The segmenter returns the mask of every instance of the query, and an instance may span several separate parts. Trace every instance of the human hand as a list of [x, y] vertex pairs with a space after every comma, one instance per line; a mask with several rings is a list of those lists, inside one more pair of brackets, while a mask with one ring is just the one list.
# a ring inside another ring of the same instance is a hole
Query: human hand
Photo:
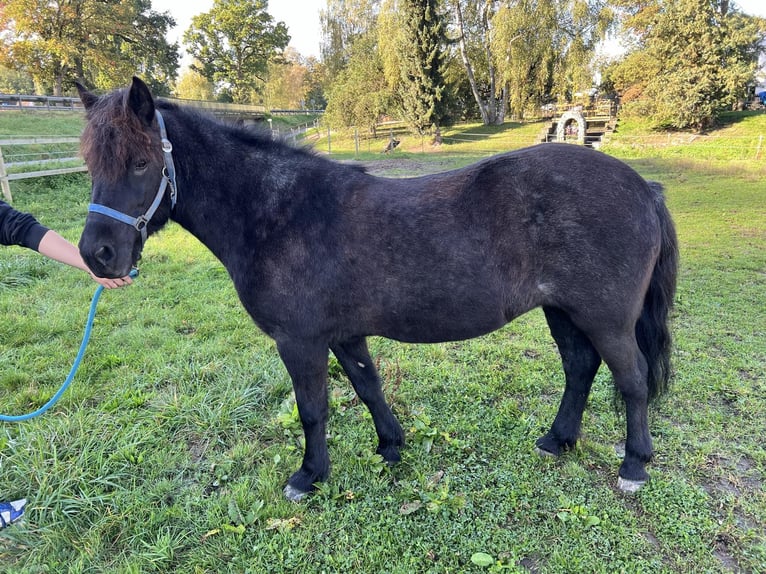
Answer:
[[109, 289], [122, 287], [128, 285], [132, 284], [132, 278], [129, 276], [125, 276], [121, 278], [105, 278], [96, 276], [92, 271], [88, 271], [93, 280], [97, 282], [105, 288]]

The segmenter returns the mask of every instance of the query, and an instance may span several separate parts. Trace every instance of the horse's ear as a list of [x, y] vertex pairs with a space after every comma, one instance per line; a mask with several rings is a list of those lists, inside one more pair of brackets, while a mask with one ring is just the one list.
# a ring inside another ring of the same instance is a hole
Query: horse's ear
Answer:
[[150, 126], [154, 120], [155, 112], [155, 108], [153, 98], [148, 87], [142, 80], [137, 77], [133, 77], [133, 81], [131, 86], [127, 91], [125, 97], [125, 106], [135, 113], [137, 116], [145, 125]]
[[90, 109], [98, 101], [98, 97], [87, 90], [83, 85], [78, 82], [74, 82], [76, 87], [80, 98], [86, 110]]

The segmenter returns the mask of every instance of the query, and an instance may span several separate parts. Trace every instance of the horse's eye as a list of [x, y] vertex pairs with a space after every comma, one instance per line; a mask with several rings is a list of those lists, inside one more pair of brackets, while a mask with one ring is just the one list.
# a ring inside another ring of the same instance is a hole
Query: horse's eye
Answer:
[[146, 170], [148, 166], [148, 162], [146, 160], [140, 159], [141, 160], [136, 160], [136, 161], [134, 165], [134, 169], [136, 173], [142, 173]]

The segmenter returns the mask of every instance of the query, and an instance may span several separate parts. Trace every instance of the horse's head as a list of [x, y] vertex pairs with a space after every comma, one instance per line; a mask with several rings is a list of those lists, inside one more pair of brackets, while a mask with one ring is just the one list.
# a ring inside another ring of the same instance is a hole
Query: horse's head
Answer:
[[131, 87], [102, 97], [96, 96], [78, 84], [77, 88], [87, 112], [87, 123], [82, 135], [81, 149], [92, 179], [92, 201], [79, 245], [82, 257], [95, 274], [104, 277], [119, 277], [127, 275], [140, 256], [146, 237], [167, 222], [175, 197], [175, 181], [169, 142], [160, 132], [164, 130], [163, 119], [157, 112], [153, 98], [147, 86], [139, 78], [134, 78]]

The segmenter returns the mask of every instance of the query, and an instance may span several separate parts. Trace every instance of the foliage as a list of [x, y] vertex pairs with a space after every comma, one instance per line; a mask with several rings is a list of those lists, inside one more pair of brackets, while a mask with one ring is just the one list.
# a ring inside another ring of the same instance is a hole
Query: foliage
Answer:
[[454, 20], [453, 26], [455, 38], [466, 77], [484, 125], [500, 124], [504, 121], [507, 99], [507, 90], [501, 90], [503, 94], [499, 98], [495, 64], [490, 43], [490, 22], [494, 3], [490, 2], [480, 3], [463, 0], [451, 0], [450, 5]]
[[184, 34], [183, 41], [190, 55], [196, 60], [191, 67], [215, 85], [217, 92], [227, 92], [236, 103], [258, 103], [263, 86], [267, 79], [269, 62], [281, 56], [290, 39], [286, 25], [282, 22], [276, 22], [268, 12], [268, 0], [216, 0], [210, 11], [193, 17], [191, 26]]
[[313, 57], [305, 58], [291, 48], [287, 48], [283, 60], [273, 60], [269, 63], [268, 80], [265, 90], [265, 98], [267, 107], [274, 109], [322, 109], [326, 104], [322, 84], [324, 66]]
[[349, 63], [355, 42], [363, 35], [374, 32], [380, 0], [327, 0], [325, 9], [320, 11], [320, 21], [322, 32], [321, 58], [327, 69], [327, 78], [331, 85], [337, 76]]
[[382, 116], [391, 110], [392, 94], [384, 76], [383, 64], [376, 46], [376, 35], [368, 32], [355, 40], [348, 66], [337, 75], [330, 88], [327, 107], [323, 120], [327, 125], [339, 127], [343, 126], [347, 127], [354, 126], [364, 127], [374, 131], [375, 126]]
[[588, 92], [594, 83], [590, 63], [598, 43], [603, 40], [612, 23], [612, 10], [605, 3], [586, 0], [577, 0], [570, 3], [543, 1], [532, 3], [514, 2], [499, 8], [492, 18], [493, 32], [491, 42], [493, 57], [500, 78], [509, 91], [510, 112], [521, 119], [528, 110], [537, 108], [546, 101], [573, 102], [576, 93]]
[[[0, 478], [5, 498], [30, 500], [25, 520], [0, 532], [0, 557], [7, 572], [392, 572], [537, 572], [548, 574], [627, 572], [762, 572], [766, 559], [766, 450], [762, 441], [766, 364], [762, 307], [766, 296], [766, 216], [763, 205], [763, 160], [701, 161], [694, 141], [673, 157], [657, 157], [656, 148], [635, 151], [630, 162], [646, 177], [665, 183], [669, 206], [678, 226], [682, 266], [674, 320], [676, 384], [664, 402], [650, 412], [657, 453], [648, 486], [634, 496], [616, 491], [617, 447], [624, 434], [625, 419], [613, 410], [609, 374], [598, 373], [584, 418], [582, 442], [558, 460], [540, 459], [531, 452], [534, 441], [553, 420], [564, 384], [560, 361], [541, 312], [532, 312], [491, 335], [468, 341], [429, 345], [409, 345], [378, 338], [369, 340], [388, 397], [408, 434], [401, 464], [388, 469], [374, 454], [376, 436], [369, 416], [341, 373], [333, 372], [329, 444], [334, 467], [329, 481], [299, 505], [283, 500], [280, 487], [300, 463], [288, 376], [271, 341], [259, 333], [240, 306], [226, 272], [201, 244], [175, 224], [148, 241], [135, 284], [102, 296], [90, 345], [75, 381], [52, 412], [21, 425], [3, 424], [0, 440]], [[37, 406], [55, 392], [72, 363], [95, 284], [84, 274], [19, 248], [0, 247], [1, 275], [22, 280], [0, 290], [0, 402], [5, 412], [20, 413]], [[80, 235], [90, 194], [88, 177], [79, 175], [12, 182], [16, 207], [30, 211], [73, 242]], [[755, 140], [766, 131], [766, 114], [727, 115], [727, 128]], [[467, 157], [429, 152], [408, 165], [407, 175], [451, 168]], [[395, 176], [405, 176], [388, 157], [374, 169]], [[657, 136], [627, 125], [614, 135]], [[507, 134], [495, 126], [485, 128], [488, 140]], [[34, 133], [40, 133], [37, 113], [26, 113]], [[1, 112], [0, 133], [9, 133], [7, 114]]]
[[396, 47], [399, 55], [400, 73], [397, 94], [401, 109], [403, 119], [420, 134], [424, 133], [441, 124], [444, 114], [441, 102], [445, 88], [443, 73], [445, 39], [444, 20], [438, 9], [439, 3], [435, 0], [399, 0], [398, 7], [401, 28]]
[[139, 73], [157, 94], [165, 94], [178, 66], [178, 46], [168, 44], [165, 36], [169, 28], [176, 23], [168, 13], [152, 12], [150, 0], [119, 0], [112, 2], [103, 2], [96, 0], [78, 0], [49, 2], [44, 0], [7, 0], [0, 11], [0, 25], [11, 33], [3, 35], [3, 41], [0, 45], [0, 64], [28, 74], [33, 78], [37, 93], [60, 95], [77, 80], [89, 86], [102, 89], [110, 89], [123, 85], [126, 77]]
[[194, 69], [187, 68], [179, 77], [174, 90], [174, 95], [179, 98], [193, 100], [210, 101], [214, 99], [214, 87], [212, 83]]
[[704, 130], [712, 126], [721, 112], [733, 108], [738, 99], [745, 97], [747, 88], [755, 73], [760, 45], [766, 37], [766, 21], [744, 15], [731, 8], [727, 0], [653, 0], [630, 13], [624, 24], [635, 40], [635, 47], [620, 61], [605, 71], [609, 82], [624, 96], [625, 112], [629, 114], [649, 116], [654, 126]]
[[507, 110], [522, 119], [528, 110], [548, 101], [571, 102], [575, 93], [590, 90], [592, 82], [590, 63], [597, 45], [605, 36], [612, 23], [612, 12], [607, 3], [593, 0], [577, 0], [569, 3], [554, 0], [495, 2], [473, 2], [466, 0], [450, 0], [454, 33], [468, 80], [485, 124], [502, 123]]
[[0, 65], [0, 92], [11, 94], [30, 94], [34, 92], [34, 82], [29, 74], [8, 68], [4, 66]]
[[345, 48], [333, 55], [327, 70], [327, 77], [330, 84], [327, 123], [335, 127], [350, 126], [371, 127], [385, 115], [406, 119], [415, 130], [424, 132], [446, 120], [448, 113], [459, 118], [462, 114], [462, 106], [453, 112], [457, 97], [451, 97], [462, 78], [458, 78], [448, 89], [444, 76], [446, 57], [446, 44], [443, 15], [440, 11], [441, 2], [403, 2], [392, 0], [363, 4], [364, 8], [344, 16], [336, 14], [331, 23], [333, 28], [324, 30], [326, 36], [342, 37]]

